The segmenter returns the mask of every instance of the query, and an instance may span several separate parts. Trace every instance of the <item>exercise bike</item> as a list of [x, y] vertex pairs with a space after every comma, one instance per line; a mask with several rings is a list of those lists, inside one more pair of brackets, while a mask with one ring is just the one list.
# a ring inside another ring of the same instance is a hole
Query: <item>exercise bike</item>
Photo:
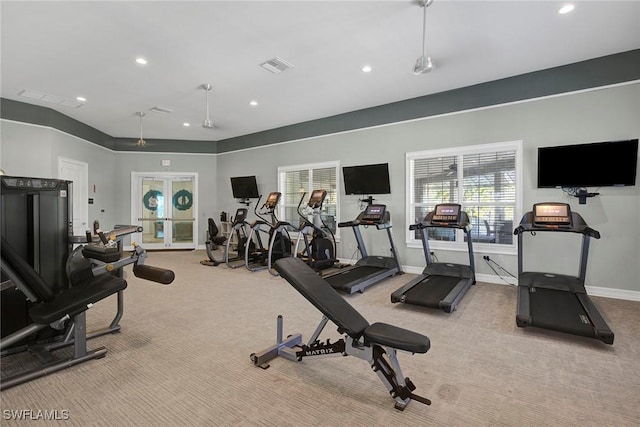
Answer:
[[[300, 209], [306, 193], [303, 194], [297, 208], [297, 212], [302, 220], [293, 253], [294, 257], [298, 256], [307, 262], [310, 267], [317, 271], [332, 267], [338, 261], [335, 257], [336, 251], [336, 246], [335, 237], [330, 228], [326, 225], [322, 219], [321, 212], [322, 206], [327, 194], [326, 190], [314, 190], [309, 198], [306, 209], [312, 209], [312, 220], [310, 221], [308, 215], [303, 215]], [[298, 252], [301, 242], [304, 242], [304, 248], [302, 252]]]
[[205, 248], [207, 253], [208, 259], [201, 260], [200, 263], [207, 266], [218, 266], [221, 262], [214, 257], [214, 251], [218, 249], [218, 247], [225, 244], [228, 237], [219, 235], [219, 230], [213, 218], [208, 218], [208, 237], [205, 243]]
[[[218, 228], [213, 219], [209, 217], [208, 238], [205, 245], [208, 258], [199, 262], [208, 266], [217, 266], [223, 262], [230, 268], [237, 268], [244, 264], [245, 246], [248, 240], [247, 229], [249, 225], [246, 221], [247, 213], [247, 208], [239, 208], [236, 212], [231, 225], [231, 230], [228, 236], [220, 236]], [[223, 253], [221, 259], [215, 256], [215, 251], [219, 247], [223, 247]], [[242, 260], [242, 264], [237, 262]]]

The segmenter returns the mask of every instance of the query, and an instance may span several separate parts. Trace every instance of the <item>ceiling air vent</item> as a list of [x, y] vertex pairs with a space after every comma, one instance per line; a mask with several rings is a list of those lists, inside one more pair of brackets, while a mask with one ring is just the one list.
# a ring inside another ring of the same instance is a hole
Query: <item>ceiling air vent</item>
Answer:
[[17, 95], [24, 97], [52, 104], [66, 106], [64, 107], [78, 108], [84, 105], [84, 102], [53, 95], [31, 90], [24, 89]]
[[174, 111], [170, 109], [165, 107], [155, 106], [151, 108], [148, 110], [155, 113], [168, 114], [173, 112]]
[[278, 57], [276, 57], [261, 64], [260, 65], [261, 67], [275, 74], [280, 73], [294, 67], [294, 65]]

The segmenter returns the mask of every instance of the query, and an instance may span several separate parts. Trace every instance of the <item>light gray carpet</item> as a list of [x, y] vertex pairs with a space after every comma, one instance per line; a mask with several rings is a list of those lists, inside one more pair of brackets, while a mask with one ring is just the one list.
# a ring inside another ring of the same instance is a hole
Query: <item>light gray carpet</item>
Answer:
[[[390, 294], [414, 276], [406, 273], [345, 298], [372, 323], [379, 320], [429, 335], [433, 348], [423, 355], [399, 354], [402, 370], [417, 386], [416, 392], [434, 401], [430, 407], [413, 401], [404, 412], [397, 411], [380, 380], [365, 362], [350, 356], [298, 362], [274, 359], [266, 371], [253, 366], [248, 356], [275, 343], [277, 314], [285, 316], [285, 334], [301, 332], [305, 341], [319, 323], [322, 315], [282, 279], [268, 273], [203, 266], [198, 262], [205, 257], [204, 251], [151, 253], [147, 264], [174, 269], [177, 278], [170, 287], [143, 281], [127, 274], [129, 287], [125, 292], [125, 312], [120, 333], [91, 340], [88, 347], [107, 346], [107, 356], [1, 392], [2, 425], [153, 426], [345, 426], [401, 425], [406, 426], [640, 426], [640, 303], [592, 297], [617, 337], [612, 347], [595, 340], [515, 325], [516, 288], [505, 285], [477, 283], [463, 300], [456, 313], [448, 314], [435, 310], [390, 303]], [[68, 410], [68, 421], [24, 421], [6, 420], [10, 410]], [[116, 301], [107, 298], [88, 311], [89, 330], [107, 325], [114, 313]], [[323, 338], [339, 336], [330, 323]], [[12, 366], [5, 357], [3, 367]]]

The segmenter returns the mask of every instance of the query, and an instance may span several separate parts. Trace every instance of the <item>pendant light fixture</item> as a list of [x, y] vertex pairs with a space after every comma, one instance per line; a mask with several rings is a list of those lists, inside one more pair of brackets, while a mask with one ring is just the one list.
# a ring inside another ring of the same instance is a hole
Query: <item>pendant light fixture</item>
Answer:
[[140, 137], [137, 141], [136, 145], [140, 147], [146, 146], [147, 143], [146, 142], [143, 138], [142, 129], [142, 119], [146, 114], [143, 112], [136, 112], [136, 114], [139, 118], [140, 122]]
[[206, 117], [202, 124], [203, 127], [206, 128], [211, 129], [215, 129], [215, 127], [210, 119], [209, 112], [209, 100], [208, 96], [209, 92], [212, 88], [211, 84], [204, 84], [200, 87], [205, 90], [206, 96]]
[[433, 2], [433, 0], [421, 0], [419, 4], [423, 9], [423, 34], [422, 55], [416, 61], [413, 71], [414, 75], [419, 75], [428, 73], [435, 69], [435, 66], [432, 61], [431, 57], [426, 55], [426, 10]]

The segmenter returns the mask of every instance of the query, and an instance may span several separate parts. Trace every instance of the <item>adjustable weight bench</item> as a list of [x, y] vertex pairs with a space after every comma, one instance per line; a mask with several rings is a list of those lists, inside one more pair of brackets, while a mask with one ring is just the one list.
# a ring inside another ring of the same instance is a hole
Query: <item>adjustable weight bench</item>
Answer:
[[[409, 378], [403, 376], [397, 357], [397, 350], [413, 353], [426, 353], [430, 347], [429, 337], [384, 323], [370, 323], [341, 296], [319, 275], [298, 257], [280, 258], [275, 264], [275, 270], [323, 314], [321, 321], [307, 344], [303, 344], [301, 334], [295, 334], [283, 339], [283, 316], [277, 316], [277, 343], [269, 348], [258, 353], [252, 353], [250, 357], [254, 364], [265, 369], [270, 366], [266, 363], [275, 357], [281, 356], [294, 361], [301, 361], [307, 357], [354, 356], [367, 361], [380, 378], [395, 401], [395, 408], [402, 411], [412, 399], [428, 405], [432, 404], [430, 400], [412, 393], [415, 387]], [[333, 322], [344, 337], [333, 343], [328, 340], [322, 342], [317, 339], [328, 321]]]

